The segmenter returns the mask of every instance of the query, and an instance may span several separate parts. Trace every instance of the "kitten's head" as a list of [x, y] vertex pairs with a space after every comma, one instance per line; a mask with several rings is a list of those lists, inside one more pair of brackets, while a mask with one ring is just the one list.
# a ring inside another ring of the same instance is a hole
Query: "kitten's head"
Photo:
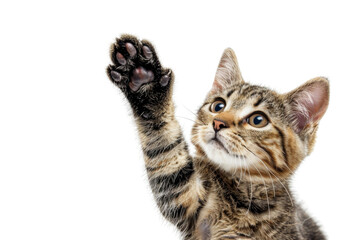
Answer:
[[275, 177], [286, 178], [297, 168], [299, 164], [312, 150], [319, 121], [326, 111], [329, 100], [329, 84], [326, 78], [320, 77], [310, 80], [298, 88], [286, 94], [279, 94], [267, 88], [246, 83], [242, 78], [234, 52], [230, 49], [226, 49], [221, 59], [212, 88], [198, 113], [198, 119], [192, 131], [192, 141], [200, 153], [206, 155], [207, 159], [229, 173], [236, 174], [245, 174], [269, 179]]

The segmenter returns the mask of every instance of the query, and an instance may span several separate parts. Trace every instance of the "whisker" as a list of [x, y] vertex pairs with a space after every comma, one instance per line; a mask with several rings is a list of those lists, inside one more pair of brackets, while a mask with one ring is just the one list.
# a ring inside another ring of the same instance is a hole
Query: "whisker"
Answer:
[[[268, 171], [271, 174], [276, 178], [277, 178], [279, 182], [283, 187], [286, 191], [290, 199], [292, 206], [294, 206], [292, 198], [288, 190], [284, 185], [280, 179], [273, 173], [272, 172], [258, 156], [253, 153], [252, 153], [264, 166]], [[265, 155], [269, 160], [270, 162], [270, 158], [269, 157]]]
[[246, 214], [248, 214], [251, 207], [252, 199], [253, 199], [252, 188], [252, 183], [251, 174], [248, 166], [246, 166], [249, 174], [250, 182], [250, 201], [249, 206], [247, 210]]
[[265, 181], [262, 175], [258, 169], [255, 165], [253, 165], [260, 175], [262, 179], [265, 189], [267, 200], [269, 215], [269, 220], [271, 220], [271, 215], [270, 204], [268, 194], [267, 187], [265, 183]]
[[289, 168], [287, 164], [285, 164], [285, 165], [290, 172], [294, 175], [295, 173]]
[[[243, 140], [240, 136], [239, 140], [240, 144], [248, 151], [253, 155], [260, 161], [258, 162], [261, 162], [268, 171], [271, 174], [276, 178], [283, 187], [287, 193], [287, 195], [288, 195], [292, 206], [294, 206], [294, 205], [291, 195], [288, 190], [279, 178], [273, 173], [272, 172], [259, 157], [248, 148], [242, 140]], [[238, 136], [237, 134], [236, 136]]]
[[194, 120], [189, 118], [176, 115], [175, 117], [185, 119], [193, 122], [198, 124], [202, 124], [201, 123], [196, 121], [198, 119]]
[[[197, 118], [199, 116], [197, 114], [193, 112], [185, 106], [183, 105], [184, 108], [191, 113]], [[199, 120], [205, 125], [206, 125], [200, 118]]]

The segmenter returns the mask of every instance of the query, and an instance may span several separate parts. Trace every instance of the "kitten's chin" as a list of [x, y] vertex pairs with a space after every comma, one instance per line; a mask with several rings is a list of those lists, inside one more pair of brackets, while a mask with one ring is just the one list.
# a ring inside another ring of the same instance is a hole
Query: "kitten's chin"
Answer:
[[233, 172], [238, 170], [242, 168], [244, 169], [248, 169], [252, 164], [250, 159], [249, 159], [244, 155], [231, 154], [222, 142], [216, 139], [212, 139], [207, 143], [202, 143], [201, 145], [203, 149], [209, 160], [213, 162], [219, 166], [219, 167], [228, 172]]

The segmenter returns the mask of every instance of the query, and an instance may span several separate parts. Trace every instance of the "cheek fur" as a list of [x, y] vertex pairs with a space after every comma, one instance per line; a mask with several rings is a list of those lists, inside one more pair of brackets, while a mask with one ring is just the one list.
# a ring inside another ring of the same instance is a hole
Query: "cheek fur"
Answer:
[[260, 138], [255, 138], [250, 140], [249, 148], [256, 154], [264, 168], [265, 168], [280, 177], [287, 177], [293, 174], [295, 170], [299, 165], [302, 160], [305, 156], [305, 148], [303, 143], [298, 136], [291, 128], [281, 128], [274, 125], [274, 129]]

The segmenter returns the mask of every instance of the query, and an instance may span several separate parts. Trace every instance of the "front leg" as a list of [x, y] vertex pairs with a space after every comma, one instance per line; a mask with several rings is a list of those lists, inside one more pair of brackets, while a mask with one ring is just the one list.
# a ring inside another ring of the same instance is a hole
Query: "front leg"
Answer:
[[174, 78], [172, 70], [162, 68], [153, 46], [147, 41], [140, 41], [129, 35], [124, 35], [111, 47], [111, 57], [114, 64], [109, 66], [107, 70], [108, 75], [112, 82], [120, 88], [130, 103], [132, 108], [138, 129], [145, 160], [147, 172], [152, 190], [158, 205], [163, 215], [181, 229], [191, 236], [191, 230], [194, 226], [194, 216], [205, 196], [206, 192], [200, 177], [194, 168], [193, 160], [190, 156], [179, 125], [174, 116], [174, 107], [171, 97]]

